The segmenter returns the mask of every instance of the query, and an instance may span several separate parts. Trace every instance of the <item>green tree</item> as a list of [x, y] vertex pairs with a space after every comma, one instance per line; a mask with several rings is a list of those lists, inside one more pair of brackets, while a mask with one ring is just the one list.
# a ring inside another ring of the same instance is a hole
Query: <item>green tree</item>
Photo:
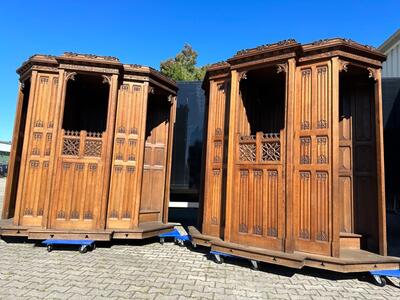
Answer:
[[160, 69], [161, 73], [165, 75], [174, 80], [184, 80], [188, 81], [193, 80], [203, 80], [206, 70], [207, 66], [200, 67], [196, 67], [198, 54], [189, 44], [185, 44], [182, 50], [176, 56], [160, 63]]

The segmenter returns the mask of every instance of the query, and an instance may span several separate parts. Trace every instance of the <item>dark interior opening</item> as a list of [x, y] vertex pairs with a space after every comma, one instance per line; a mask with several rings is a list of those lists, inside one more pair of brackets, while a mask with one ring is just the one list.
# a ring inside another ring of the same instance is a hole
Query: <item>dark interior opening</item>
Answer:
[[245, 79], [240, 80], [240, 91], [245, 112], [246, 117], [245, 118], [249, 126], [250, 132], [247, 134], [254, 135], [258, 132], [269, 133], [278, 133], [284, 128], [285, 116], [285, 76], [284, 72], [277, 73], [275, 66], [270, 68], [266, 68], [248, 71]]
[[[10, 191], [10, 200], [8, 212], [6, 211], [3, 212], [3, 218], [13, 218], [15, 211], [15, 207], [18, 185], [20, 171], [22, 151], [24, 140], [25, 129], [30, 91], [30, 80], [28, 79], [23, 83], [23, 87], [21, 90], [23, 96], [21, 112], [17, 144], [13, 146], [16, 150], [14, 165], [11, 182]], [[9, 168], [10, 171], [10, 165]]]
[[106, 131], [108, 106], [109, 90], [109, 86], [107, 83], [103, 83], [103, 78], [98, 75], [79, 74], [75, 76], [75, 80], [69, 80], [67, 86], [63, 122], [62, 128], [66, 130], [80, 131], [84, 130], [88, 132], [102, 132]]
[[[161, 125], [161, 124], [169, 122], [170, 104], [167, 100], [167, 96], [154, 94], [149, 94], [148, 101], [147, 111], [146, 124], [146, 141], [151, 135], [153, 130]], [[151, 141], [154, 143], [155, 141]], [[156, 139], [159, 141], [161, 140]]]
[[361, 244], [362, 249], [378, 253], [379, 247], [378, 220], [378, 193], [376, 159], [375, 108], [374, 80], [370, 78], [366, 69], [354, 67], [350, 67], [348, 71], [340, 73], [339, 125], [340, 167], [339, 173], [341, 188], [341, 232], [353, 233], [362, 235]]

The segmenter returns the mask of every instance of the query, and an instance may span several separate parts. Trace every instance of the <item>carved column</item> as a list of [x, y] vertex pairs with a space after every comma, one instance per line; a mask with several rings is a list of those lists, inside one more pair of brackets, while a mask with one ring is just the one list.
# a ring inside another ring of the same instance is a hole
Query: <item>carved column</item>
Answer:
[[140, 125], [138, 129], [138, 137], [137, 146], [139, 150], [137, 160], [136, 189], [134, 214], [132, 220], [132, 225], [134, 228], [139, 226], [139, 215], [141, 199], [142, 183], [143, 172], [144, 166], [144, 157], [146, 134], [147, 109], [148, 104], [149, 94], [154, 92], [154, 88], [149, 86], [149, 82], [145, 82], [143, 86], [142, 99], [142, 105], [140, 113]]
[[108, 108], [107, 125], [106, 129], [107, 135], [105, 154], [104, 168], [103, 185], [102, 200], [101, 198], [100, 213], [99, 224], [96, 225], [100, 229], [104, 229], [106, 226], [106, 217], [107, 207], [109, 192], [111, 171], [112, 159], [112, 154], [114, 137], [115, 129], [116, 109], [117, 105], [118, 81], [118, 75], [114, 74], [110, 76], [102, 75], [103, 79], [103, 83], [109, 85], [109, 95]]
[[226, 197], [226, 213], [225, 220], [226, 218], [225, 231], [225, 241], [231, 241], [232, 217], [232, 210], [233, 202], [232, 204], [234, 189], [234, 166], [236, 138], [237, 124], [236, 117], [239, 98], [239, 83], [243, 76], [243, 73], [239, 74], [237, 70], [231, 70], [231, 89], [230, 104], [228, 141], [228, 145], [227, 174]]
[[286, 201], [285, 205], [286, 211], [285, 210], [286, 220], [285, 218], [286, 228], [284, 242], [284, 251], [291, 253], [294, 251], [293, 231], [293, 199], [294, 195], [293, 190], [293, 166], [294, 144], [293, 140], [294, 130], [295, 106], [294, 108], [295, 98], [295, 82], [296, 60], [293, 58], [288, 60], [288, 64], [283, 65], [278, 65], [278, 73], [283, 71], [286, 72], [286, 83], [285, 87], [286, 91], [285, 104], [286, 108], [285, 110], [286, 114], [285, 118], [286, 136], [286, 170], [284, 178], [286, 178], [286, 191], [285, 195]]
[[331, 216], [332, 222], [332, 230], [331, 255], [338, 258], [340, 255], [340, 222], [341, 218], [340, 211], [340, 204], [339, 202], [341, 198], [339, 192], [339, 120], [339, 71], [347, 71], [347, 67], [348, 63], [341, 61], [335, 56], [332, 60], [332, 105], [331, 103], [332, 111], [331, 115], [332, 125], [332, 195], [332, 212]]
[[382, 95], [382, 86], [381, 69], [376, 69], [368, 68], [369, 73], [369, 77], [375, 79], [375, 115], [376, 129], [377, 167], [378, 203], [379, 239], [379, 253], [382, 255], [387, 255], [386, 221], [386, 210], [385, 187], [384, 159], [383, 129]]

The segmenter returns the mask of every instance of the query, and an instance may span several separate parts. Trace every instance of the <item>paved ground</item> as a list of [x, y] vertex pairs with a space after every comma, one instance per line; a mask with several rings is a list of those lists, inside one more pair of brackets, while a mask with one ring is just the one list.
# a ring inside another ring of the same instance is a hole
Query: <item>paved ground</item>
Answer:
[[[153, 240], [145, 243], [134, 243], [130, 245], [111, 245], [105, 244], [94, 251], [83, 255], [73, 250], [47, 252], [45, 248], [29, 243], [7, 243], [0, 240], [0, 299], [164, 299], [185, 299], [189, 298], [220, 299], [335, 299], [339, 298], [346, 299], [354, 298], [363, 299], [400, 299], [400, 289], [389, 285], [383, 288], [372, 285], [362, 276], [348, 275], [341, 275], [307, 269], [295, 273], [285, 268], [263, 265], [263, 271], [251, 271], [246, 261], [229, 261], [225, 264], [218, 265], [207, 259], [204, 252], [195, 252], [168, 243], [163, 246]], [[4, 188], [4, 179], [0, 179], [0, 196]]]

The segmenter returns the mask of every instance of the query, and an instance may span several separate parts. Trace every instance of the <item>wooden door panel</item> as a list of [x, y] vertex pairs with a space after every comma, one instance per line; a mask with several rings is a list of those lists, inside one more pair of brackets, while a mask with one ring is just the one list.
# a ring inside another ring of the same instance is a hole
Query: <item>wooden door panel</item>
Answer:
[[210, 86], [210, 96], [208, 110], [207, 147], [205, 161], [206, 165], [205, 167], [204, 202], [203, 234], [205, 234], [219, 237], [221, 233], [224, 219], [222, 215], [223, 188], [224, 164], [225, 139], [224, 135], [226, 131], [225, 124], [225, 115], [228, 91], [228, 81], [211, 81]]
[[45, 180], [52, 175], [50, 156], [54, 151], [54, 117], [57, 105], [58, 75], [46, 74], [39, 73], [36, 82], [36, 86], [31, 87], [34, 98], [28, 104], [32, 106], [30, 120], [32, 124], [26, 126], [27, 130], [24, 134], [28, 140], [27, 159], [21, 163], [25, 163], [25, 171], [20, 178], [19, 193], [21, 196], [21, 205], [20, 209], [21, 225], [28, 226], [42, 226], [42, 217], [44, 213], [46, 200], [50, 197], [50, 190], [51, 180]]
[[139, 133], [142, 126], [143, 118], [143, 110], [144, 88], [142, 84], [130, 82], [124, 82], [121, 86], [118, 92], [118, 97], [116, 123], [114, 139], [113, 155], [109, 198], [107, 216], [107, 227], [110, 228], [124, 229], [131, 228], [135, 217], [135, 209], [138, 199], [136, 199], [137, 183], [137, 160], [139, 153]]
[[331, 136], [331, 67], [330, 62], [326, 62], [299, 67], [296, 72], [296, 91], [294, 141], [294, 229], [295, 249], [299, 251], [330, 255], [331, 248], [330, 243], [332, 239], [330, 235], [331, 229], [331, 168], [332, 158], [331, 147], [332, 143]]
[[167, 154], [166, 147], [168, 143], [169, 117], [170, 107], [162, 103], [161, 104], [149, 100], [148, 113], [146, 128], [147, 135], [144, 152], [144, 164], [141, 197], [139, 223], [143, 222], [162, 221], [165, 195], [166, 165]]
[[51, 217], [51, 228], [58, 229], [95, 229], [99, 221], [100, 215], [100, 208], [102, 196], [104, 171], [104, 165], [103, 161], [107, 137], [106, 133], [88, 133], [84, 131], [77, 132], [61, 130], [60, 136], [62, 140], [60, 152], [56, 167], [57, 171], [54, 189], [53, 189]]
[[282, 186], [282, 170], [281, 166], [270, 167], [260, 166], [248, 167], [242, 166], [237, 169], [236, 175], [237, 183], [235, 186], [236, 203], [237, 203], [232, 222], [236, 228], [234, 228], [232, 238], [234, 242], [247, 245], [276, 250], [282, 250], [282, 242], [283, 228], [281, 220], [283, 215]]

